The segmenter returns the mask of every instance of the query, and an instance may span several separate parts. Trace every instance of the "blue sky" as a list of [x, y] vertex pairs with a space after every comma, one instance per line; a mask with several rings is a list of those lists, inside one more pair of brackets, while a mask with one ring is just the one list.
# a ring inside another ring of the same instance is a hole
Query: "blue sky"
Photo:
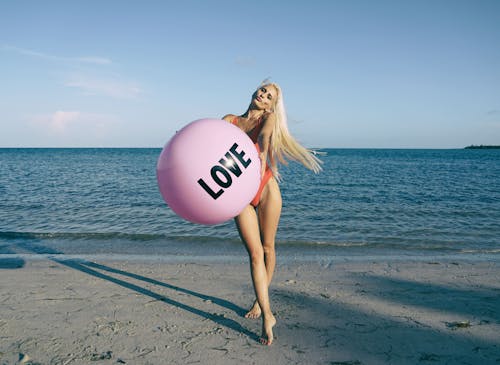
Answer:
[[292, 132], [307, 147], [425, 148], [459, 148], [471, 144], [500, 144], [500, 1], [429, 1], [268, 1], [200, 1], [44, 1], [4, 0], [0, 7], [0, 147], [162, 147], [179, 128], [195, 119], [243, 113], [255, 88], [268, 76], [282, 86]]

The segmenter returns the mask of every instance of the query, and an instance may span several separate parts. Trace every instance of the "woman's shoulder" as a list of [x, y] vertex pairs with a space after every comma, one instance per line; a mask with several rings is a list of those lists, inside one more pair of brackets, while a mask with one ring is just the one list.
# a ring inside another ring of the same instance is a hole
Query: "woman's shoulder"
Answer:
[[265, 112], [262, 116], [262, 122], [264, 122], [267, 124], [272, 123], [274, 124], [276, 120], [276, 114], [273, 112]]
[[225, 115], [222, 119], [231, 123], [233, 123], [233, 122], [237, 117], [238, 119], [238, 116], [233, 114], [229, 114]]

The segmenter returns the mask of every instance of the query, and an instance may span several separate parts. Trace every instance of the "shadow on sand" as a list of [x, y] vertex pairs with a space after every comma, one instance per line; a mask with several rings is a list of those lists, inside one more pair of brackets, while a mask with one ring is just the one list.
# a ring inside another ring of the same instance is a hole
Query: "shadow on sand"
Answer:
[[[199, 298], [203, 300], [209, 300], [218, 305], [234, 312], [239, 316], [243, 316], [246, 313], [244, 309], [229, 301], [176, 286], [150, 278], [86, 260], [72, 259], [60, 259], [48, 256], [48, 259], [59, 264], [120, 286], [189, 312], [243, 334], [256, 341], [260, 338], [254, 333], [245, 328], [234, 320], [217, 314], [210, 313], [194, 307], [187, 305], [125, 280], [126, 278], [130, 278], [163, 287]], [[44, 255], [60, 255], [63, 253], [34, 242], [24, 242], [14, 245], [24, 251]], [[121, 275], [125, 279], [119, 279], [106, 274], [105, 272]]]
[[[324, 351], [330, 359], [330, 364], [485, 364], [500, 363], [500, 340], [492, 333], [493, 327], [488, 331], [474, 331], [474, 327], [500, 324], [500, 303], [499, 288], [473, 288], [462, 282], [460, 286], [450, 286], [372, 275], [361, 275], [354, 273], [356, 294], [344, 294], [358, 297], [351, 304], [331, 297], [318, 296], [293, 288], [277, 288], [272, 291], [273, 301], [288, 311], [282, 317], [281, 337], [297, 339], [295, 347], [301, 349], [317, 349], [314, 351]], [[426, 313], [436, 316], [443, 312], [443, 318], [457, 317], [471, 320], [471, 328], [458, 329], [447, 326], [445, 320], [436, 322], [419, 321]], [[406, 315], [390, 314], [379, 307], [379, 298], [401, 308], [412, 306], [419, 308], [419, 314], [410, 312]], [[310, 336], [312, 331], [317, 336]]]
[[[21, 258], [17, 257], [10, 258], [6, 257], [8, 258], [0, 258], [0, 269], [18, 269], [24, 267], [25, 263], [25, 260]], [[15, 254], [15, 252], [11, 250], [11, 245], [0, 245], [0, 254], [5, 255]]]

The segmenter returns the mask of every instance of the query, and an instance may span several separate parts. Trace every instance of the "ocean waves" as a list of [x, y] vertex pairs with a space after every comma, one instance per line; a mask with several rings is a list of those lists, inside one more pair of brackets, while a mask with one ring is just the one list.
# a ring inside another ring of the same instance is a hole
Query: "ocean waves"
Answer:
[[[500, 155], [497, 151], [445, 150], [354, 150], [328, 150], [327, 156], [322, 156], [324, 171], [316, 175], [293, 163], [280, 169], [284, 179], [280, 186], [283, 197], [283, 208], [276, 240], [276, 244], [281, 254], [314, 254], [323, 255], [377, 253], [487, 253], [496, 254], [500, 244]], [[214, 226], [197, 225], [182, 220], [171, 211], [162, 200], [157, 187], [155, 168], [160, 149], [0, 149], [0, 245], [5, 249], [40, 246], [61, 253], [121, 253], [161, 255], [195, 252], [203, 254], [233, 252], [238, 255], [244, 250], [233, 221]]]
[[[88, 254], [95, 253], [115, 255], [126, 254], [147, 255], [188, 254], [206, 255], [236, 253], [242, 254], [244, 248], [240, 238], [204, 236], [198, 234], [179, 236], [171, 236], [163, 234], [135, 234], [116, 232], [24, 232], [0, 231], [0, 254], [13, 254], [17, 252], [37, 254]], [[400, 237], [395, 236], [372, 242], [331, 241], [280, 240], [276, 242], [276, 248], [279, 254], [294, 255], [320, 255], [377, 254], [433, 254], [437, 253], [460, 254], [483, 253], [500, 254], [500, 248], [479, 246], [475, 247], [454, 244], [453, 242], [445, 243], [441, 240], [425, 239], [406, 239], [402, 245]], [[12, 251], [13, 247], [21, 248], [21, 251]]]

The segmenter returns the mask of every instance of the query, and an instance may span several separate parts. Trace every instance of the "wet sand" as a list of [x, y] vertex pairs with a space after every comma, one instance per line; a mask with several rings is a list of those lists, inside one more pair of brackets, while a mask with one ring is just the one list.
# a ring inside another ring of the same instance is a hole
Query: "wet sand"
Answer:
[[310, 263], [298, 262], [278, 265], [271, 289], [272, 308], [278, 321], [275, 330], [275, 342], [269, 348], [258, 343], [261, 321], [242, 318], [253, 299], [248, 264], [242, 263], [176, 263], [66, 260], [2, 260], [0, 264], [0, 364], [330, 364], [499, 364], [500, 358], [500, 261], [404, 260], [387, 260]]

